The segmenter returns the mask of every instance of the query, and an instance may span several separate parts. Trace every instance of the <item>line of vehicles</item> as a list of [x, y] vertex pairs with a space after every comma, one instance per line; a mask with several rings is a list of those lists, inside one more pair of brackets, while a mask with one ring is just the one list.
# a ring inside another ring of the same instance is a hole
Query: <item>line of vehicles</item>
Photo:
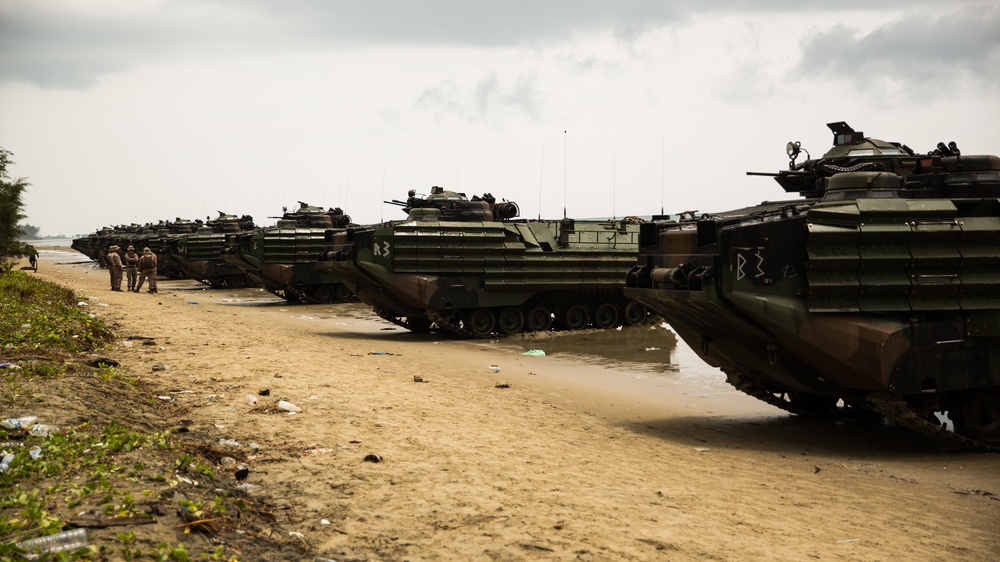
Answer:
[[833, 148], [814, 160], [799, 143], [788, 142], [789, 169], [769, 174], [792, 198], [721, 212], [612, 220], [519, 220], [517, 204], [487, 195], [471, 197], [434, 186], [426, 197], [411, 191], [406, 201], [395, 201], [407, 218], [369, 225], [356, 225], [341, 211], [304, 205], [267, 228], [255, 227], [249, 217], [222, 216], [207, 223], [181, 221], [140, 228], [105, 229], [75, 241], [73, 247], [95, 259], [109, 244], [148, 246], [167, 258], [160, 273], [169, 277], [179, 272], [214, 286], [237, 287], [255, 283], [288, 300], [326, 303], [360, 299], [382, 317], [412, 331], [441, 330], [465, 337], [485, 337], [557, 329], [612, 328], [664, 319], [707, 363], [720, 369], [736, 389], [800, 416], [855, 412], [878, 415], [958, 447], [1000, 451], [1000, 157], [963, 154], [954, 141], [920, 154], [904, 144], [869, 138], [842, 122], [827, 124], [834, 136]]

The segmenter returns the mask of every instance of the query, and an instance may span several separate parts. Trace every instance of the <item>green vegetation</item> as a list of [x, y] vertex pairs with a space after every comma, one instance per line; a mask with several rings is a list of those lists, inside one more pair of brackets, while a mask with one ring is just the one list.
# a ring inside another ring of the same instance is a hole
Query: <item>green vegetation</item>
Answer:
[[39, 227], [35, 226], [25, 223], [18, 226], [21, 232], [21, 238], [26, 239], [35, 239], [39, 237]]
[[111, 341], [114, 335], [103, 321], [91, 317], [86, 308], [78, 305], [78, 300], [71, 291], [53, 284], [44, 282], [19, 270], [0, 275], [0, 346], [5, 356], [13, 356], [30, 349], [32, 353], [57, 354], [62, 351], [74, 353], [93, 350]]
[[209, 445], [146, 421], [139, 424], [126, 421], [148, 413], [144, 419], [158, 420], [156, 399], [122, 367], [89, 366], [87, 359], [114, 340], [113, 330], [78, 304], [78, 299], [69, 291], [18, 271], [0, 274], [0, 365], [0, 403], [1, 416], [37, 416], [37, 423], [59, 427], [45, 436], [16, 428], [0, 428], [0, 457], [5, 450], [13, 455], [0, 475], [0, 562], [20, 560], [19, 542], [80, 526], [88, 527], [88, 546], [73, 552], [59, 552], [41, 560], [236, 560], [236, 551], [247, 557], [247, 545], [230, 546], [255, 535], [255, 521], [263, 516], [273, 525], [273, 517], [248, 499], [234, 496], [235, 482], [216, 479], [213, 462], [203, 456]]
[[28, 247], [17, 239], [23, 234], [18, 225], [19, 221], [26, 217], [22, 212], [22, 195], [25, 189], [30, 185], [25, 178], [11, 179], [7, 168], [14, 163], [11, 159], [12, 153], [0, 147], [0, 264], [8, 257], [20, 257], [24, 255]]

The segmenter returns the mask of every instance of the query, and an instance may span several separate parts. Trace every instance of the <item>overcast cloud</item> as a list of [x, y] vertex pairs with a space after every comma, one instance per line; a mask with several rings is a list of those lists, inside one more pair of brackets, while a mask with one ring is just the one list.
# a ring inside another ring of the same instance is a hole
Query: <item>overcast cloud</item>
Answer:
[[996, 93], [1000, 84], [1000, 73], [990, 70], [1000, 68], [1000, 4], [961, 8], [953, 13], [943, 13], [937, 16], [906, 14], [870, 31], [842, 23], [805, 40], [802, 46], [802, 59], [795, 70], [807, 76], [833, 74], [851, 78], [859, 87], [874, 80], [891, 80], [905, 90], [915, 90], [925, 94], [949, 96], [954, 92], [945, 85], [954, 81], [957, 85], [981, 88], [984, 94]]
[[[632, 42], [652, 28], [683, 24], [693, 17], [718, 17], [735, 14], [798, 14], [803, 24], [818, 27], [812, 36], [804, 38], [801, 70], [808, 73], [829, 71], [853, 75], [884, 71], [908, 76], [915, 65], [925, 62], [972, 71], [980, 64], [997, 62], [1000, 51], [1000, 6], [985, 2], [837, 2], [836, 11], [854, 11], [860, 24], [871, 20], [871, 13], [900, 15], [870, 32], [858, 25], [839, 23], [822, 30], [821, 22], [837, 16], [828, 2], [740, 1], [697, 2], [561, 0], [550, 1], [516, 0], [504, 2], [456, 0], [356, 2], [352, 1], [292, 0], [282, 2], [243, 0], [156, 1], [106, 0], [40, 2], [33, 0], [4, 0], [0, 9], [0, 79], [23, 80], [44, 86], [86, 87], [104, 73], [124, 71], [144, 63], [210, 56], [273, 54], [375, 44], [402, 45], [498, 46], [557, 42], [578, 34], [608, 29], [621, 41]], [[983, 80], [996, 81], [995, 72], [982, 72], [977, 73]], [[922, 6], [937, 7], [929, 13], [914, 13]]]
[[0, 145], [14, 153], [13, 176], [26, 176], [33, 185], [26, 196], [28, 220], [46, 234], [90, 232], [102, 226], [177, 217], [202, 218], [218, 210], [252, 214], [262, 224], [296, 201], [342, 207], [360, 223], [400, 217], [380, 201], [434, 185], [518, 200], [524, 216], [599, 216], [732, 207], [785, 196], [772, 181], [744, 176], [746, 170], [773, 171], [785, 166], [783, 143], [799, 139], [816, 155], [830, 146], [827, 122], [845, 120], [868, 134], [928, 151], [939, 140], [956, 140], [966, 152], [997, 153], [1000, 81], [1000, 5], [982, 1], [828, 2], [811, 1], [603, 2], [588, 0], [473, 2], [459, 0], [356, 2], [290, 1], [0, 0]]

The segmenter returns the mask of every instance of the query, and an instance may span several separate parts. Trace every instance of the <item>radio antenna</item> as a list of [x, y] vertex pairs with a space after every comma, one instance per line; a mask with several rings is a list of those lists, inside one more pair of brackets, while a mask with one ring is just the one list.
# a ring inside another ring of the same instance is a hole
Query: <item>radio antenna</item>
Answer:
[[544, 145], [541, 152], [540, 175], [539, 191], [538, 204], [538, 219], [540, 222], [541, 218], [542, 194], [543, 181], [544, 173]]
[[664, 143], [665, 141], [663, 137], [661, 137], [661, 217], [664, 213]]
[[567, 158], [567, 132], [568, 131], [564, 130], [564, 219], [567, 218], [567, 187], [566, 172], [567, 168], [566, 164]]

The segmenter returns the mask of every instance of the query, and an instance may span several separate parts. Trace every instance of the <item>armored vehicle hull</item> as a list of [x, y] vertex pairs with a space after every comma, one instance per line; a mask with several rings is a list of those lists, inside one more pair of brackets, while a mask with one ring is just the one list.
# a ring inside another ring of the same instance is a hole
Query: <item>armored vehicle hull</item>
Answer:
[[85, 255], [92, 260], [97, 261], [101, 261], [103, 250], [107, 248], [109, 244], [105, 242], [107, 237], [112, 230], [111, 228], [105, 228], [86, 235], [73, 239], [71, 243], [71, 248]]
[[227, 236], [254, 229], [253, 219], [249, 216], [239, 217], [224, 214], [220, 212], [220, 216], [214, 220], [207, 221], [203, 226], [193, 233], [168, 237], [168, 255], [185, 276], [217, 288], [239, 288], [257, 284], [249, 278], [244, 270], [222, 259]]
[[133, 245], [140, 253], [145, 246], [150, 248], [152, 252], [158, 256], [157, 263], [157, 274], [172, 279], [178, 279], [186, 276], [178, 262], [170, 256], [169, 251], [171, 240], [194, 233], [202, 224], [200, 220], [192, 221], [178, 218], [174, 221], [162, 221], [155, 225], [148, 225], [144, 227], [137, 233], [120, 237], [119, 246], [123, 249], [129, 245]]
[[105, 256], [110, 246], [119, 245], [119, 254], [123, 255], [129, 245], [133, 245], [140, 254], [143, 248], [148, 247], [159, 256], [157, 265], [158, 275], [174, 278], [179, 278], [185, 275], [181, 268], [168, 254], [170, 240], [193, 232], [202, 226], [201, 220], [191, 221], [178, 218], [174, 221], [160, 221], [156, 224], [136, 225], [121, 225], [103, 228], [85, 237], [74, 239], [71, 247], [97, 261], [101, 267], [106, 267]]
[[[851, 129], [823, 159], [809, 160], [776, 177], [787, 190], [807, 194], [807, 199], [774, 203], [678, 222], [660, 221], [642, 226], [638, 265], [628, 273], [625, 294], [662, 314], [674, 329], [707, 363], [721, 369], [736, 388], [781, 408], [799, 414], [827, 413], [839, 405], [874, 410], [894, 421], [959, 446], [1000, 449], [1000, 173], [1000, 159], [993, 156], [962, 156], [953, 143], [927, 155], [917, 155], [903, 145], [866, 139]], [[842, 136], [845, 123], [830, 124]]]
[[337, 276], [315, 267], [325, 247], [328, 230], [345, 228], [350, 222], [350, 217], [337, 208], [328, 211], [301, 203], [301, 208], [293, 212], [285, 212], [275, 226], [229, 236], [223, 257], [226, 262], [239, 268], [247, 274], [251, 280], [262, 285], [266, 290], [291, 302], [328, 303], [343, 302], [355, 300], [354, 295]]
[[332, 243], [319, 266], [341, 277], [362, 301], [372, 306], [379, 315], [411, 330], [424, 331], [433, 324], [463, 336], [476, 337], [558, 328], [577, 329], [641, 323], [646, 320], [646, 309], [623, 296], [622, 276], [634, 262], [638, 239], [638, 226], [631, 221], [542, 221], [510, 220], [517, 208], [511, 202], [495, 203], [487, 193], [482, 200], [467, 200], [463, 195], [438, 189], [423, 204], [413, 198], [407, 202], [408, 220], [348, 229], [345, 246]]

